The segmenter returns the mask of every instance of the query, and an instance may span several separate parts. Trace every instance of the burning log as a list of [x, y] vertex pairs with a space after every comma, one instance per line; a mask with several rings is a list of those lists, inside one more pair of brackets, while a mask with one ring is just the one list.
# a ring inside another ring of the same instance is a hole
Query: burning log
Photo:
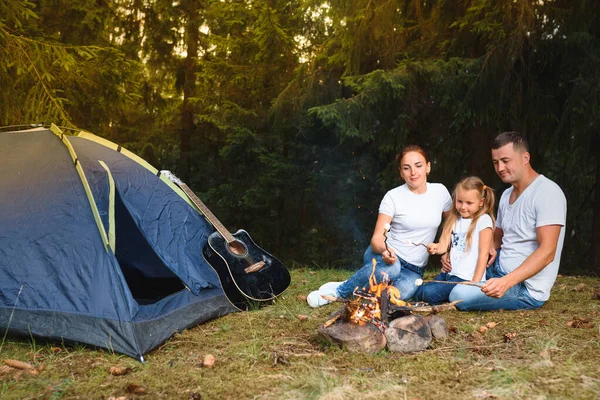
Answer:
[[389, 291], [388, 293], [388, 288], [385, 288], [382, 292], [382, 293], [380, 301], [380, 318], [382, 322], [387, 324], [389, 318], [388, 317], [388, 310], [390, 302]]
[[341, 310], [337, 312], [332, 316], [332, 317], [323, 324], [323, 328], [327, 328], [333, 324], [340, 318], [342, 314]]

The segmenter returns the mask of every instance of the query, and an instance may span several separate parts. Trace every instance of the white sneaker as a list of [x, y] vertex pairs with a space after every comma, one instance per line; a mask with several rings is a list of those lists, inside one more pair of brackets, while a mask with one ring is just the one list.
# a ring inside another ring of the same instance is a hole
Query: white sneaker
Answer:
[[316, 308], [327, 304], [331, 302], [321, 297], [321, 292], [319, 290], [311, 292], [307, 296], [307, 302], [310, 307], [315, 308]]
[[319, 290], [314, 291], [310, 293], [307, 297], [307, 302], [310, 307], [315, 308], [325, 305], [331, 302], [331, 301], [323, 298], [322, 295], [328, 295], [334, 297], [338, 297], [337, 291], [336, 289], [344, 282], [328, 282], [320, 287]]
[[319, 291], [330, 292], [335, 292], [336, 290], [344, 281], [340, 281], [342, 282], [328, 282], [322, 285], [319, 289]]

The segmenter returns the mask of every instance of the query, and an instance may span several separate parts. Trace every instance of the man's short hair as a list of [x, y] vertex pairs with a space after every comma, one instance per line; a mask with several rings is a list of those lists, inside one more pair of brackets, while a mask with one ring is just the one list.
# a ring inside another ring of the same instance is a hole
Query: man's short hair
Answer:
[[496, 136], [492, 143], [492, 149], [498, 149], [512, 142], [514, 150], [522, 153], [529, 152], [529, 146], [526, 138], [520, 134], [516, 132], [512, 131], [513, 132], [503, 132]]

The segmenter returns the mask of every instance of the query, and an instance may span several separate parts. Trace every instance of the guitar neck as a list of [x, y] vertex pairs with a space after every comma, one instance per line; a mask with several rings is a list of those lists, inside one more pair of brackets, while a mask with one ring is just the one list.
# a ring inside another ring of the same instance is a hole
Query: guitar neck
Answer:
[[179, 186], [199, 209], [203, 213], [206, 218], [215, 228], [223, 237], [229, 244], [235, 241], [234, 237], [199, 198], [196, 195], [185, 183], [180, 183]]

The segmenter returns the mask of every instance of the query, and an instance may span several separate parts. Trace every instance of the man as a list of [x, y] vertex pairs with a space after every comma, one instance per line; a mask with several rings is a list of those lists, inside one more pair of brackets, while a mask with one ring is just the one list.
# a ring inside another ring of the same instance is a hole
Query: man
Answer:
[[[516, 132], [503, 132], [496, 137], [492, 145], [492, 158], [496, 172], [503, 182], [512, 184], [510, 188], [504, 191], [499, 202], [497, 224], [493, 239], [493, 255], [486, 273], [487, 280], [481, 288], [457, 285], [450, 294], [450, 301], [464, 300], [456, 306], [462, 310], [487, 310], [502, 309], [511, 310], [540, 308], [547, 300], [558, 273], [565, 232], [566, 214], [566, 199], [560, 187], [549, 179], [533, 170], [530, 163], [530, 155], [527, 140]], [[443, 259], [443, 271], [452, 269], [447, 260]]]

